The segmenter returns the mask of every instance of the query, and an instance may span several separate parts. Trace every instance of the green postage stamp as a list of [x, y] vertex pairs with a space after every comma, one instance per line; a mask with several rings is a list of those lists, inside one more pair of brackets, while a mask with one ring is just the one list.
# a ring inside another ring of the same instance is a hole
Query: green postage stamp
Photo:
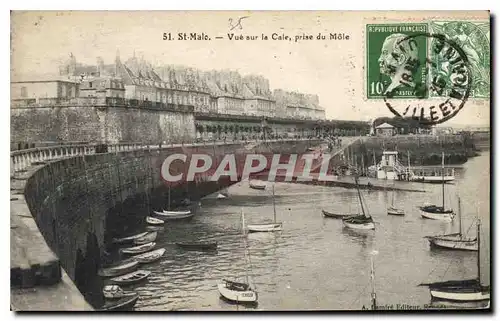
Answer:
[[[441, 34], [461, 48], [467, 59], [472, 76], [470, 98], [490, 98], [490, 26], [489, 22], [479, 22], [453, 21], [451, 22], [430, 22], [430, 31], [434, 34]], [[442, 55], [433, 55], [432, 50], [430, 58], [434, 63], [430, 69], [430, 77], [434, 77], [440, 74], [445, 76], [450, 73], [448, 62], [442, 59]], [[439, 96], [437, 92], [430, 90], [430, 96], [434, 97]], [[434, 37], [431, 41], [435, 41]]]
[[366, 91], [368, 99], [390, 98], [395, 99], [399, 98], [404, 99], [441, 97], [449, 95], [451, 88], [445, 88], [439, 92], [432, 89], [432, 80], [438, 77], [448, 77], [453, 74], [452, 66], [444, 54], [437, 54], [432, 50], [434, 43], [440, 38], [423, 36], [428, 34], [443, 36], [447, 41], [452, 42], [463, 51], [471, 72], [470, 98], [490, 98], [490, 22], [448, 21], [442, 22], [414, 23], [370, 24], [366, 25]]

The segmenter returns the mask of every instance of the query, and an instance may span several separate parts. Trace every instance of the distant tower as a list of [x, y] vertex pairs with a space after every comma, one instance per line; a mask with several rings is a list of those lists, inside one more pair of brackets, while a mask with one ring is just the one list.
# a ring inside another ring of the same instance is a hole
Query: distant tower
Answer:
[[68, 63], [68, 75], [70, 76], [74, 76], [76, 72], [76, 58], [71, 52], [70, 55]]
[[104, 73], [104, 62], [102, 58], [101, 57], [97, 57], [97, 70], [98, 76], [102, 76]]

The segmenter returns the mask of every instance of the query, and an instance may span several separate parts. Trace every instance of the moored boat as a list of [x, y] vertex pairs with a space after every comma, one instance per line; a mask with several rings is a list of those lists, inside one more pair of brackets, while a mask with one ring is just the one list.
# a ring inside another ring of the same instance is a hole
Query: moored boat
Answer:
[[128, 311], [132, 309], [135, 305], [138, 299], [139, 299], [139, 295], [134, 295], [136, 296], [127, 297], [117, 300], [108, 301], [100, 308], [96, 310], [98, 311]]
[[247, 229], [249, 233], [262, 232], [270, 232], [281, 231], [282, 229], [282, 223], [278, 222], [279, 223], [271, 223], [265, 224], [267, 223], [259, 224], [251, 224], [247, 225]]
[[198, 250], [205, 251], [216, 250], [219, 243], [215, 242], [178, 242], [174, 244], [178, 245], [177, 246], [187, 250]]
[[245, 264], [245, 282], [239, 282], [228, 280], [223, 280], [217, 285], [219, 293], [223, 298], [227, 300], [235, 303], [252, 304], [256, 304], [258, 299], [258, 295], [254, 288], [250, 284], [249, 273], [248, 275], [247, 266], [249, 265], [249, 261], [247, 251], [247, 246], [245, 234], [245, 223], [243, 210], [241, 211], [242, 221], [242, 230], [244, 246]]
[[123, 261], [118, 263], [112, 266], [102, 268], [98, 271], [98, 275], [100, 276], [107, 277], [111, 277], [125, 274], [134, 271], [138, 268], [139, 262], [138, 262], [134, 260], [125, 260]]
[[164, 221], [160, 219], [149, 216], [146, 217], [146, 221], [148, 224], [155, 225], [160, 225], [164, 224]]
[[189, 210], [185, 211], [161, 211], [163, 212], [154, 211], [154, 215], [155, 214], [162, 217], [162, 219], [167, 220], [175, 220], [191, 218], [194, 214]]
[[133, 242], [134, 244], [139, 245], [149, 243], [155, 241], [157, 237], [158, 233], [158, 232], [154, 231], [156, 232], [147, 232], [147, 234], [141, 237], [134, 239]]
[[164, 226], [154, 225], [148, 225], [150, 226], [146, 226], [146, 230], [150, 232], [154, 232], [163, 231], [165, 229]]
[[441, 282], [423, 283], [419, 286], [426, 286], [429, 288], [432, 299], [444, 300], [456, 302], [466, 302], [485, 301], [490, 300], [490, 286], [483, 286], [481, 283], [481, 274], [480, 269], [481, 265], [480, 254], [480, 222], [478, 218], [477, 227], [477, 241], [478, 245], [477, 264], [477, 276], [475, 279], [459, 280], [454, 280]]
[[392, 206], [390, 207], [388, 207], [387, 212], [388, 215], [398, 215], [402, 216], [406, 214], [405, 213], [403, 209], [399, 209]]
[[119, 249], [121, 250], [119, 251], [124, 254], [140, 254], [151, 250], [155, 247], [156, 243], [155, 242], [151, 242], [149, 243], [148, 243], [132, 247]]
[[367, 215], [359, 187], [358, 178], [357, 172], [354, 177], [356, 186], [361, 209], [362, 210], [362, 214], [342, 218], [343, 225], [348, 228], [352, 229], [361, 230], [375, 230], [375, 226], [372, 216]]
[[161, 248], [156, 250], [137, 255], [133, 256], [132, 258], [136, 260], [140, 263], [142, 264], [149, 263], [159, 260], [164, 254], [166, 250], [164, 249], [166, 248]]
[[133, 272], [110, 279], [111, 282], [121, 285], [127, 285], [140, 282], [148, 278], [151, 273], [150, 271], [144, 270], [139, 270]]
[[355, 216], [354, 214], [345, 214], [335, 213], [323, 210], [322, 211], [322, 212], [325, 217], [339, 219]]
[[106, 299], [114, 300], [123, 298], [127, 297], [131, 297], [137, 295], [137, 293], [133, 291], [124, 291], [120, 286], [116, 285], [105, 285], [103, 289], [103, 294]]
[[272, 223], [250, 224], [247, 225], [247, 229], [249, 233], [260, 232], [270, 232], [281, 231], [282, 229], [282, 225], [284, 225], [280, 222], [277, 222], [276, 215], [275, 194], [275, 188], [274, 183], [272, 189], [273, 211], [273, 216], [274, 220]]
[[431, 246], [434, 247], [451, 250], [459, 250], [478, 251], [478, 242], [477, 238], [468, 238], [463, 236], [462, 229], [461, 206], [460, 198], [458, 198], [458, 205], [459, 227], [459, 232], [450, 234], [433, 236], [426, 236]]
[[219, 283], [218, 286], [219, 293], [227, 300], [237, 303], [256, 303], [258, 299], [258, 294], [250, 288], [249, 284], [225, 280], [223, 282]]
[[[445, 221], [450, 222], [453, 220], [455, 215], [452, 209], [445, 209], [445, 183], [443, 179], [442, 184], [442, 206], [432, 205], [425, 205], [419, 207], [420, 211], [422, 217], [428, 219]], [[444, 177], [444, 151], [442, 154], [442, 174]]]
[[218, 193], [217, 197], [215, 198], [220, 199], [224, 199], [228, 197], [221, 193]]
[[113, 243], [120, 244], [130, 242], [134, 240], [142, 237], [146, 235], [149, 232], [143, 232], [131, 236], [120, 238], [113, 238]]

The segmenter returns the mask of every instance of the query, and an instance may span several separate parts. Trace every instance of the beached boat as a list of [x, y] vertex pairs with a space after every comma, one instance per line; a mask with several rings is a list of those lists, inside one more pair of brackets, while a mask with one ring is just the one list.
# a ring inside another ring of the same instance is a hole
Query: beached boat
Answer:
[[137, 295], [137, 293], [133, 291], [124, 291], [120, 286], [116, 285], [105, 285], [103, 289], [103, 294], [106, 299], [114, 300], [123, 298], [130, 297]]
[[150, 271], [144, 270], [139, 270], [133, 272], [110, 279], [111, 282], [121, 285], [127, 285], [137, 283], [144, 280], [148, 278], [151, 273]]
[[164, 221], [160, 219], [149, 216], [146, 217], [146, 221], [148, 224], [155, 225], [160, 225], [164, 224]]
[[124, 248], [120, 249], [120, 252], [124, 254], [139, 254], [147, 252], [151, 250], [155, 247], [156, 243], [155, 242], [152, 242], [148, 243], [137, 246], [126, 248]]
[[461, 205], [460, 197], [458, 200], [459, 232], [450, 234], [434, 236], [426, 236], [431, 246], [451, 250], [457, 250], [478, 251], [478, 242], [477, 238], [468, 238], [463, 235], [462, 230]]
[[253, 189], [260, 190], [265, 190], [266, 188], [266, 183], [261, 181], [252, 180], [250, 181], [249, 182], [249, 187]]
[[356, 187], [360, 204], [361, 210], [362, 210], [362, 214], [352, 216], [348, 217], [342, 218], [343, 225], [348, 228], [360, 230], [375, 230], [375, 225], [373, 219], [369, 214], [368, 216], [363, 203], [363, 199], [361, 195], [358, 182], [358, 177], [356, 173], [354, 177], [355, 179]]
[[143, 232], [131, 236], [120, 238], [113, 238], [113, 243], [119, 244], [126, 243], [130, 242], [134, 240], [142, 237], [146, 235], [149, 232]]
[[273, 186], [272, 190], [273, 202], [273, 209], [274, 221], [271, 223], [253, 224], [249, 224], [247, 225], [247, 229], [249, 233], [256, 232], [270, 232], [281, 231], [282, 229], [282, 222], [277, 222], [276, 217], [275, 195], [274, 188], [274, 183]]
[[136, 260], [140, 263], [142, 264], [149, 263], [159, 260], [164, 254], [166, 250], [164, 249], [166, 248], [162, 248], [134, 256], [132, 258]]
[[136, 296], [126, 297], [119, 300], [112, 300], [105, 302], [105, 304], [100, 308], [96, 310], [98, 311], [130, 311], [134, 307], [136, 303], [139, 298], [139, 295], [134, 295]]
[[158, 232], [154, 231], [156, 232], [149, 232], [145, 235], [141, 237], [134, 239], [133, 242], [134, 244], [139, 245], [146, 244], [155, 241], [157, 237], [158, 233]]
[[426, 286], [429, 288], [432, 299], [444, 300], [457, 302], [490, 301], [490, 286], [483, 286], [481, 283], [481, 276], [480, 269], [481, 265], [480, 254], [480, 222], [478, 218], [477, 225], [477, 241], [478, 245], [477, 264], [477, 278], [464, 280], [454, 280], [441, 282], [425, 283], [420, 284], [420, 286]]
[[242, 230], [244, 246], [245, 263], [245, 282], [238, 282], [224, 279], [222, 282], [218, 283], [218, 290], [220, 294], [223, 298], [227, 300], [235, 303], [252, 304], [256, 304], [258, 299], [258, 294], [250, 284], [249, 275], [247, 270], [249, 263], [247, 251], [247, 247], [245, 233], [245, 223], [243, 209], [242, 212]]
[[111, 277], [125, 274], [134, 271], [138, 268], [139, 262], [134, 260], [125, 260], [123, 261], [118, 263], [112, 266], [102, 268], [98, 271], [98, 275], [100, 276], [107, 277]]
[[217, 249], [218, 243], [216, 242], [179, 242], [175, 243], [177, 246], [187, 250], [213, 251]]
[[343, 214], [330, 212], [323, 210], [322, 211], [322, 212], [325, 217], [339, 219], [355, 216], [354, 214]]
[[[450, 222], [453, 220], [455, 215], [452, 209], [445, 209], [445, 184], [443, 180], [442, 185], [442, 206], [432, 205], [425, 205], [419, 207], [420, 211], [422, 217], [428, 219], [445, 221]], [[444, 151], [442, 154], [442, 173], [444, 176]]]

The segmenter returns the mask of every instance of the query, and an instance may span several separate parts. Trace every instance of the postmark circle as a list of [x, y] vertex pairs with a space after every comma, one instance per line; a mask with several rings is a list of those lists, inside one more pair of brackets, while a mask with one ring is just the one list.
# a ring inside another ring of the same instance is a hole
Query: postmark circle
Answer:
[[[396, 34], [386, 38], [381, 55], [379, 59], [380, 75], [390, 76], [390, 82], [385, 81], [383, 99], [386, 106], [395, 116], [403, 118], [410, 118], [417, 121], [423, 125], [434, 125], [446, 122], [458, 114], [468, 100], [471, 90], [472, 74], [466, 53], [455, 42], [440, 34], [418, 33], [413, 35]], [[418, 43], [422, 43], [422, 39], [431, 40], [430, 57], [426, 56], [423, 60], [418, 54]], [[412, 95], [417, 98], [410, 101], [402, 99], [401, 90], [412, 90]], [[431, 92], [433, 97], [429, 97]]]

